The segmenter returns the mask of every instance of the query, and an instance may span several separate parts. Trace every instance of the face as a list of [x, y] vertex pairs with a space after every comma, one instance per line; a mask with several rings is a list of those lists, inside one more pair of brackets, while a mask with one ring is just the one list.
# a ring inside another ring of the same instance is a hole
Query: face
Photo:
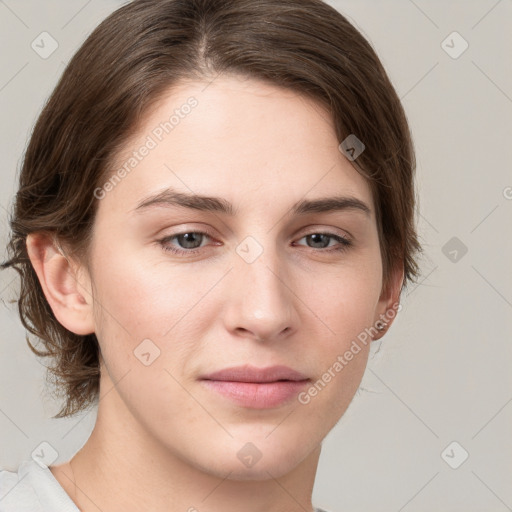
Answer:
[[[183, 83], [171, 91], [153, 110], [116, 162], [117, 175], [96, 192], [99, 202], [91, 249], [90, 286], [94, 298], [93, 319], [103, 358], [102, 376], [116, 383], [121, 402], [138, 432], [155, 441], [162, 450], [210, 473], [240, 479], [257, 479], [286, 474], [313, 451], [344, 413], [357, 390], [365, 368], [371, 339], [361, 336], [390, 306], [381, 296], [382, 268], [374, 206], [368, 184], [339, 150], [331, 118], [317, 103], [259, 81], [221, 76], [206, 87], [207, 83]], [[311, 203], [328, 198], [341, 198], [335, 209]], [[252, 372], [276, 366], [288, 367], [284, 371]], [[215, 376], [215, 372], [236, 367], [243, 370]], [[179, 205], [185, 194], [196, 196]]]

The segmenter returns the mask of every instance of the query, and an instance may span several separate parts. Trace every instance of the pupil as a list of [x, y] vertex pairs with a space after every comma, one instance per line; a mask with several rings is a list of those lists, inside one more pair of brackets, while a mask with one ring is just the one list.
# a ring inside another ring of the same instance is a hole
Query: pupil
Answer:
[[186, 248], [195, 248], [198, 246], [194, 246], [194, 243], [198, 242], [193, 240], [198, 236], [201, 236], [197, 233], [186, 233], [178, 236], [182, 237], [181, 238], [180, 241], [180, 245], [184, 246]]
[[[327, 236], [322, 234], [312, 234], [314, 235], [309, 235], [313, 241], [314, 245], [316, 243], [321, 245], [319, 246], [323, 248], [328, 246], [329, 241]], [[321, 237], [325, 237], [324, 240], [325, 244], [320, 241], [319, 240], [318, 242], [319, 236], [321, 241]]]

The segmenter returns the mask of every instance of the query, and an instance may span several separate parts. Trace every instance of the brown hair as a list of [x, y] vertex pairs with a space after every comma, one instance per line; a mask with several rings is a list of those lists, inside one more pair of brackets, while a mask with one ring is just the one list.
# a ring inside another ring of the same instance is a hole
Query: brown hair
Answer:
[[65, 396], [65, 404], [55, 418], [73, 415], [97, 401], [99, 390], [99, 346], [95, 334], [81, 336], [68, 331], [55, 318], [27, 254], [26, 237], [30, 232], [47, 232], [66, 247], [69, 255], [86, 265], [98, 200], [93, 193], [113, 172], [112, 163], [152, 106], [178, 82], [185, 79], [211, 79], [223, 72], [264, 80], [306, 95], [326, 107], [332, 113], [339, 142], [352, 133], [365, 144], [365, 149], [352, 164], [367, 178], [374, 198], [383, 264], [383, 286], [387, 286], [392, 265], [404, 265], [404, 286], [419, 276], [416, 253], [422, 251], [414, 227], [415, 197], [414, 185], [415, 157], [410, 132], [402, 105], [377, 55], [365, 38], [336, 10], [320, 0], [135, 0], [114, 12], [95, 29], [72, 58], [37, 121], [24, 157], [10, 225], [9, 258], [1, 267], [13, 266], [22, 278], [18, 309], [24, 327], [43, 341], [46, 352], [38, 351], [26, 338], [31, 350], [39, 356], [54, 358], [54, 366], [50, 370], [57, 382], [57, 393]]

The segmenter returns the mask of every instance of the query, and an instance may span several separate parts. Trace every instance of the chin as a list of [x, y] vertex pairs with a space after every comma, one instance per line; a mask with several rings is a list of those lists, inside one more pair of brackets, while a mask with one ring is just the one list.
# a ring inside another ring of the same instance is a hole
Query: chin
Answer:
[[208, 458], [203, 457], [204, 453], [195, 453], [193, 465], [203, 472], [222, 479], [226, 478], [239, 481], [262, 481], [281, 477], [293, 471], [309, 454], [306, 448], [299, 439], [287, 439], [288, 443], [278, 436], [271, 442], [267, 439], [249, 436], [245, 439], [253, 439], [253, 441], [241, 441], [237, 438], [208, 449]]
[[293, 471], [299, 463], [296, 459], [296, 453], [291, 456], [289, 455], [276, 458], [274, 455], [272, 459], [263, 460], [263, 457], [251, 467], [247, 467], [238, 461], [234, 463], [231, 461], [225, 461], [220, 475], [223, 479], [229, 473], [229, 480], [244, 481], [263, 481], [275, 478], [279, 478]]

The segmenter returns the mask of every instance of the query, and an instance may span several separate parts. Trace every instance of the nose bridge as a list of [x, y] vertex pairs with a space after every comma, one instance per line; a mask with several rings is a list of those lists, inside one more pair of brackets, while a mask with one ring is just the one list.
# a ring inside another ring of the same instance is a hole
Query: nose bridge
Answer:
[[263, 243], [250, 236], [246, 237], [238, 246], [236, 252], [240, 258], [235, 267], [237, 278], [243, 282], [247, 288], [246, 293], [253, 299], [259, 302], [260, 299], [266, 301], [258, 306], [269, 310], [272, 302], [282, 302], [287, 296], [282, 274], [286, 272], [283, 258], [284, 254], [272, 241], [272, 236], [268, 235]]
[[234, 283], [232, 301], [230, 305], [229, 323], [232, 329], [242, 328], [262, 339], [269, 338], [277, 335], [287, 328], [292, 328], [295, 320], [293, 294], [287, 281], [287, 273], [284, 254], [272, 240], [272, 235], [267, 235], [264, 241], [259, 240], [252, 236], [248, 236], [239, 243], [235, 250], [236, 255], [232, 277]]

